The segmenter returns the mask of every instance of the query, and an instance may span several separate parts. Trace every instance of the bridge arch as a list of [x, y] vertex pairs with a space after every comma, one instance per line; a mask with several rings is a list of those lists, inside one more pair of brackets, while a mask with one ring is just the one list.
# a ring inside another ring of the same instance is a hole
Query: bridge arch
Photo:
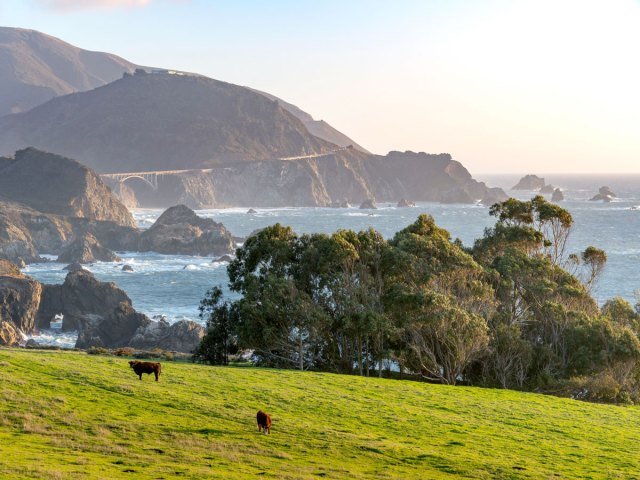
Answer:
[[155, 192], [158, 188], [157, 181], [155, 174], [150, 181], [145, 175], [140, 175], [134, 174], [132, 175], [123, 176], [120, 178], [118, 178], [119, 183], [124, 184], [127, 180], [134, 179], [139, 179], [143, 181], [151, 187]]

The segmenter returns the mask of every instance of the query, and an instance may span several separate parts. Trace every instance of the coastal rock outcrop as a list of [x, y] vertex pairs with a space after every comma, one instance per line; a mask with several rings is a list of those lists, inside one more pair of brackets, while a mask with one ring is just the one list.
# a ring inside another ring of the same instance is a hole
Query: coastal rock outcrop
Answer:
[[74, 160], [32, 148], [15, 151], [15, 159], [3, 168], [0, 177], [0, 199], [23, 204], [41, 212], [73, 217], [78, 217], [102, 221], [112, 221], [120, 225], [134, 227], [135, 222], [130, 212], [112, 193], [94, 171]]
[[11, 322], [0, 319], [0, 346], [15, 346], [20, 345], [24, 337], [22, 332]]
[[204, 334], [204, 328], [195, 322], [183, 321], [170, 325], [165, 321], [155, 322], [134, 309], [128, 296], [113, 283], [99, 282], [90, 271], [82, 269], [68, 273], [62, 285], [44, 285], [20, 272], [16, 266], [5, 260], [0, 260], [0, 345], [12, 346], [24, 343], [25, 334], [33, 333], [39, 329], [48, 329], [52, 318], [59, 314], [64, 315], [62, 331], [78, 330], [79, 334], [76, 344], [77, 348], [101, 347], [112, 348], [128, 346], [147, 349], [158, 348], [190, 353], [197, 345]]
[[187, 320], [182, 320], [172, 324], [161, 318], [159, 321], [153, 321], [138, 328], [128, 345], [134, 348], [146, 350], [146, 349], [159, 348], [170, 351], [191, 352], [198, 346], [205, 333], [205, 329], [199, 324], [193, 321]]
[[545, 179], [534, 175], [527, 175], [522, 177], [516, 185], [512, 187], [512, 190], [539, 190], [545, 187]]
[[198, 255], [204, 256], [229, 254], [235, 252], [235, 244], [231, 235], [222, 224], [215, 221], [197, 216], [194, 211], [183, 205], [179, 205], [167, 209], [150, 228], [142, 233], [139, 244], [139, 251], [153, 251], [166, 254], [175, 254]]
[[365, 200], [360, 204], [359, 209], [377, 209], [377, 207], [374, 200], [369, 198]]
[[0, 259], [0, 321], [7, 324], [3, 328], [8, 339], [11, 331], [15, 331], [17, 336], [20, 332], [30, 333], [34, 330], [41, 299], [42, 288], [40, 283], [21, 273], [17, 267], [9, 261]]
[[57, 314], [62, 313], [64, 317], [62, 331], [81, 330], [87, 329], [88, 324], [95, 324], [97, 320], [108, 318], [123, 304], [131, 306], [131, 302], [126, 293], [111, 282], [99, 282], [92, 273], [85, 269], [68, 273], [63, 284], [57, 285], [44, 285], [38, 314], [37, 323], [38, 328], [48, 328], [50, 320]]
[[110, 312], [106, 316], [86, 315], [79, 331], [78, 338], [76, 342], [76, 348], [86, 349], [92, 347], [116, 348], [121, 347], [131, 346], [131, 340], [139, 329], [144, 329], [153, 322], [146, 315], [136, 312], [130, 303], [123, 302], [118, 305]]
[[416, 206], [415, 202], [402, 198], [397, 204], [398, 209], [399, 208], [414, 207]]
[[97, 239], [90, 233], [85, 233], [82, 237], [78, 239], [65, 248], [61, 254], [57, 257], [57, 262], [64, 263], [76, 263], [83, 264], [92, 263], [96, 261], [111, 262], [117, 262], [122, 260], [115, 253], [101, 245]]
[[52, 254], [59, 255], [63, 250], [77, 239], [89, 234], [93, 235], [104, 247], [113, 250], [136, 250], [140, 234], [139, 230], [133, 227], [119, 225], [111, 221], [97, 221], [84, 218], [70, 217], [40, 212], [21, 204], [0, 201], [0, 258], [4, 258], [16, 263], [30, 263], [42, 261], [40, 254]]
[[553, 202], [557, 202], [565, 200], [564, 199], [564, 195], [560, 188], [557, 188], [553, 191], [551, 199]]
[[600, 201], [609, 202], [618, 196], [607, 186], [603, 186], [599, 188], [598, 193], [589, 200], [592, 201]]
[[552, 194], [556, 189], [557, 188], [550, 184], [547, 184], [540, 188], [540, 193], [545, 194]]

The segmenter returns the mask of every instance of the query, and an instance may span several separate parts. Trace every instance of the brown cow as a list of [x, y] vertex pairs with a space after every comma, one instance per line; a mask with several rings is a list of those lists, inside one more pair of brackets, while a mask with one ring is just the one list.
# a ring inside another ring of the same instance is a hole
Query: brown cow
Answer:
[[265, 434], [270, 434], [271, 424], [272, 426], [272, 421], [270, 415], [260, 409], [257, 413], [257, 418], [258, 432], [262, 431]]
[[129, 361], [130, 366], [139, 377], [141, 381], [143, 373], [149, 374], [154, 373], [155, 375], [155, 380], [158, 381], [159, 375], [161, 372], [161, 364], [158, 362], [144, 362], [136, 360]]

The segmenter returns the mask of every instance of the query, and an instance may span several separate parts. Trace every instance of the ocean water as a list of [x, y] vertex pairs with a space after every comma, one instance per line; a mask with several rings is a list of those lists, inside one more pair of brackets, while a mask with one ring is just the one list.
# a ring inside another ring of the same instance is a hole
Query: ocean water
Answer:
[[[614, 176], [573, 176], [545, 175], [546, 182], [563, 189], [566, 200], [560, 204], [573, 214], [575, 223], [568, 245], [568, 252], [579, 252], [592, 245], [605, 250], [608, 256], [607, 265], [593, 293], [600, 303], [619, 295], [635, 304], [634, 292], [640, 289], [640, 175]], [[395, 204], [381, 203], [375, 211], [360, 210], [356, 207], [345, 209], [319, 208], [255, 208], [257, 214], [247, 214], [247, 208], [199, 210], [198, 214], [221, 222], [236, 236], [245, 237], [255, 230], [277, 223], [292, 226], [297, 233], [332, 232], [340, 228], [359, 230], [373, 227], [388, 238], [415, 220], [420, 213], [431, 214], [439, 225], [449, 230], [453, 238], [459, 237], [465, 245], [472, 245], [475, 239], [481, 237], [485, 228], [495, 224], [487, 207], [476, 205], [421, 203], [412, 208], [396, 208]], [[112, 281], [128, 293], [135, 308], [151, 317], [164, 316], [171, 322], [183, 319], [198, 320], [198, 305], [208, 289], [220, 284], [226, 292], [226, 263], [215, 262], [213, 258], [165, 255], [146, 253], [119, 252], [124, 261], [117, 264], [100, 262], [87, 266], [101, 281]], [[45, 283], [62, 283], [66, 275], [63, 264], [51, 262], [29, 265], [22, 271]], [[498, 186], [517, 198], [528, 199], [537, 192], [510, 191], [521, 175], [478, 176], [490, 186]], [[73, 346], [76, 335], [45, 331], [34, 339], [43, 343]], [[133, 213], [140, 228], [148, 228], [163, 211], [154, 209], [135, 209]], [[588, 201], [605, 184], [619, 196], [610, 203]], [[131, 265], [133, 272], [122, 272], [123, 264]]]

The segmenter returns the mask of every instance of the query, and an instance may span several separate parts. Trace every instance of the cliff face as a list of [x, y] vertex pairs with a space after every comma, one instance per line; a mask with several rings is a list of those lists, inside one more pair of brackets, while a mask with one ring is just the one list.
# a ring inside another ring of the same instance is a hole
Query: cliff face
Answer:
[[0, 260], [0, 324], [7, 324], [0, 327], [4, 332], [4, 340], [0, 340], [0, 344], [15, 344], [15, 339], [21, 340], [20, 332], [31, 332], [35, 328], [37, 312], [39, 308], [42, 289], [40, 283], [20, 273], [16, 266], [5, 260]]
[[92, 170], [71, 159], [31, 148], [15, 152], [15, 160], [0, 164], [0, 200], [16, 202], [29, 206], [41, 212], [102, 221], [111, 221], [126, 226], [135, 226], [135, 222], [130, 212], [112, 193], [109, 189]]
[[[403, 198], [419, 201], [471, 203], [481, 199], [487, 204], [506, 199], [507, 195], [501, 189], [490, 189], [483, 183], [475, 181], [466, 169], [447, 154], [433, 155], [409, 152], [392, 152], [386, 156], [369, 155], [351, 148], [334, 153], [301, 160], [249, 162], [214, 168], [209, 172], [158, 176], [158, 191], [152, 193], [149, 188], [138, 184], [137, 202], [144, 206], [163, 207], [181, 202], [193, 208], [235, 206], [249, 207], [254, 206], [272, 207], [289, 206], [325, 206], [346, 201], [352, 204], [359, 204], [366, 199], [396, 203]], [[127, 190], [130, 196], [133, 187], [132, 183]]]

